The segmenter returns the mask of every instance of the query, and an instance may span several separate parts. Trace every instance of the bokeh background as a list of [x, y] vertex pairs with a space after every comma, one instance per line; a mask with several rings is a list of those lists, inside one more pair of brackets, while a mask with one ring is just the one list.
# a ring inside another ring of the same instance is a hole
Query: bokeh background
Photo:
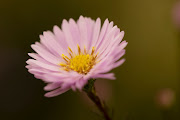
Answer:
[[102, 120], [96, 108], [82, 93], [69, 91], [59, 96], [52, 98], [45, 98], [43, 88], [46, 85], [40, 80], [35, 79], [25, 68], [25, 61], [29, 58], [27, 53], [33, 51], [30, 47], [35, 41], [39, 41], [39, 35], [46, 30], [52, 30], [54, 25], [61, 26], [62, 20], [72, 18], [77, 20], [80, 15], [87, 16], [95, 19], [99, 16], [103, 21], [107, 18], [112, 21], [126, 33], [124, 39], [128, 41], [127, 52], [125, 56], [126, 62], [118, 68], [114, 69], [117, 79], [117, 81], [99, 80], [97, 86], [105, 97], [102, 96], [110, 108], [115, 120], [180, 120], [180, 78], [179, 74], [180, 70], [180, 38], [178, 26], [173, 23], [173, 16], [172, 12], [174, 7], [178, 0], [70, 0], [1, 0], [0, 3], [0, 86], [0, 120], [37, 120], [35, 119], [43, 120]]

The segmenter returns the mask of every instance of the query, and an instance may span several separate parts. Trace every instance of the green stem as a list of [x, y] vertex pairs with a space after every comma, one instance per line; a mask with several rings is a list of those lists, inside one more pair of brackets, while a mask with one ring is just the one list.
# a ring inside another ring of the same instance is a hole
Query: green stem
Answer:
[[104, 104], [100, 99], [97, 94], [94, 86], [95, 79], [90, 79], [92, 80], [89, 80], [88, 84], [85, 86], [83, 90], [86, 92], [88, 97], [92, 100], [103, 115], [105, 119], [106, 120], [111, 120], [110, 116], [109, 116]]

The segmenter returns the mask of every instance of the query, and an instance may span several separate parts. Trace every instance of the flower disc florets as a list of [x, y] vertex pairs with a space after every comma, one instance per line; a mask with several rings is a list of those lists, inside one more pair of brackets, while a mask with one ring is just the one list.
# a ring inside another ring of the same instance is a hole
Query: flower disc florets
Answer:
[[77, 72], [81, 74], [87, 74], [93, 67], [96, 63], [97, 61], [96, 59], [98, 54], [94, 54], [95, 49], [93, 46], [91, 54], [88, 54], [86, 49], [84, 46], [84, 52], [81, 52], [81, 50], [79, 46], [78, 44], [78, 54], [75, 54], [71, 49], [70, 47], [68, 52], [70, 56], [70, 58], [66, 56], [63, 54], [62, 53], [62, 57], [65, 61], [65, 63], [61, 63], [59, 64], [63, 69], [64, 70], [68, 71], [72, 70]]

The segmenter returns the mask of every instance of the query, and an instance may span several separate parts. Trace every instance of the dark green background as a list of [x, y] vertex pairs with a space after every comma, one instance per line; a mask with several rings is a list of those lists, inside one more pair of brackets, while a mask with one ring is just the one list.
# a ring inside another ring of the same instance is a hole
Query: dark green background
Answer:
[[[125, 37], [124, 39], [128, 41], [127, 52], [125, 56], [126, 62], [120, 67], [112, 71], [116, 73], [117, 81], [108, 81], [109, 85], [112, 86], [112, 98], [108, 101], [108, 105], [112, 107], [114, 111], [114, 116], [115, 120], [163, 120], [162, 111], [155, 102], [155, 95], [160, 89], [169, 88], [175, 92], [178, 99], [179, 79], [180, 66], [179, 63], [179, 51], [180, 43], [178, 37], [178, 32], [172, 22], [172, 8], [176, 0], [70, 0], [32, 0], [28, 1], [24, 0], [1, 0], [0, 3], [0, 85], [0, 119], [5, 120], [37, 120], [35, 119], [44, 120], [98, 120], [101, 118], [96, 114], [96, 110], [93, 105], [87, 106], [85, 101], [83, 101], [81, 93], [75, 93], [71, 91], [53, 98], [45, 98], [43, 88], [45, 84], [41, 81], [36, 79], [32, 75], [28, 73], [25, 67], [25, 61], [29, 58], [27, 54], [28, 52], [32, 52], [30, 45], [39, 39], [39, 34], [46, 30], [52, 30], [53, 26], [56, 25], [61, 26], [62, 20], [72, 18], [76, 20], [78, 19], [80, 15], [87, 16], [95, 19], [99, 16], [103, 21], [107, 18], [112, 21], [125, 32]], [[177, 99], [175, 104], [170, 108], [169, 113], [173, 117], [172, 120], [179, 120], [178, 101]]]

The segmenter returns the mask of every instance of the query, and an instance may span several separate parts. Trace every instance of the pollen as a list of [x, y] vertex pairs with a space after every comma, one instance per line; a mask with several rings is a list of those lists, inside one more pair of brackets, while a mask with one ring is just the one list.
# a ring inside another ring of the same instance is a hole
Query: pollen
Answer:
[[87, 74], [93, 67], [98, 61], [97, 60], [98, 52], [96, 55], [95, 53], [95, 49], [96, 51], [95, 47], [92, 47], [92, 50], [89, 52], [87, 51], [85, 47], [84, 46], [84, 50], [81, 49], [79, 45], [77, 45], [77, 47], [78, 53], [76, 54], [71, 50], [72, 49], [68, 47], [68, 52], [70, 56], [71, 57], [68, 57], [63, 54], [60, 56], [64, 59], [64, 63], [61, 63], [59, 64], [63, 70], [68, 71], [75, 71], [81, 74]]

